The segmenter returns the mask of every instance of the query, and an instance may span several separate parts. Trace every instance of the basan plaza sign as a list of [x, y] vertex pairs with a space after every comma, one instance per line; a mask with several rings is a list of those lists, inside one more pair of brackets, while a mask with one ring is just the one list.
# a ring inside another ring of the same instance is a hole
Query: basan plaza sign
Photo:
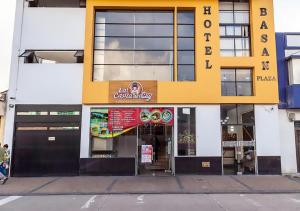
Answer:
[[122, 104], [130, 104], [134, 103], [145, 104], [149, 104], [156, 103], [157, 101], [157, 82], [155, 81], [110, 81], [109, 84], [109, 103]]

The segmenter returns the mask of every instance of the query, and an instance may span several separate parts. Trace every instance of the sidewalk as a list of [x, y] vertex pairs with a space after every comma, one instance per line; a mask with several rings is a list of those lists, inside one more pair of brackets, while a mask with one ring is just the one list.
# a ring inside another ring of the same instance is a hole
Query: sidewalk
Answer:
[[28, 178], [10, 178], [5, 185], [0, 185], [0, 196], [19, 195], [23, 196], [32, 195], [89, 195], [112, 194], [199, 194], [224, 194], [228, 193], [235, 194], [288, 193], [300, 193], [300, 179], [296, 179], [282, 176], [202, 176], [194, 175], [192, 176], [160, 177], [143, 176], [133, 177], [50, 177]]

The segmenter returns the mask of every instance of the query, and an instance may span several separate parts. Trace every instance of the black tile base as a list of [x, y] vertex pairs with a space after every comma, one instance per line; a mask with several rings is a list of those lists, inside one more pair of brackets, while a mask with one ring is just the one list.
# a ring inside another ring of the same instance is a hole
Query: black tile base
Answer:
[[80, 161], [80, 175], [102, 176], [134, 176], [135, 174], [135, 158], [81, 158]]
[[[191, 174], [210, 175], [222, 175], [222, 158], [220, 157], [176, 157], [175, 160], [175, 173], [178, 174]], [[205, 164], [209, 164], [209, 167], [205, 166]]]
[[257, 157], [258, 165], [258, 174], [261, 175], [280, 175], [281, 173], [281, 157], [279, 156], [259, 156]]

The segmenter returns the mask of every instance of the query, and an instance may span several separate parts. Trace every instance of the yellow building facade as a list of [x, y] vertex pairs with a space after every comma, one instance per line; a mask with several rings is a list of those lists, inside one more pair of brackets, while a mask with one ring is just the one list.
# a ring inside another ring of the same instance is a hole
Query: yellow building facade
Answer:
[[[212, 104], [235, 103], [270, 104], [274, 104], [278, 103], [278, 92], [275, 42], [273, 11], [273, 4], [272, 0], [261, 1], [255, 0], [250, 0], [250, 19], [251, 41], [251, 56], [243, 57], [221, 57], [220, 52], [219, 1], [215, 0], [207, 0], [195, 1], [191, 0], [183, 1], [161, 1], [157, 0], [147, 1], [88, 0], [86, 8], [86, 30], [84, 71], [83, 94], [83, 104], [109, 104], [109, 81], [93, 81], [92, 77], [93, 73], [93, 55], [95, 12], [98, 10], [149, 10], [153, 11], [157, 10], [162, 11], [162, 10], [173, 11], [175, 17], [178, 10], [195, 10], [195, 81], [190, 82], [177, 81], [177, 36], [176, 27], [174, 27], [174, 74], [173, 81], [163, 82], [159, 81], [157, 84], [157, 104]], [[220, 70], [223, 68], [249, 68], [253, 70], [253, 96], [221, 96], [221, 75]], [[174, 19], [174, 25], [176, 25], [176, 18]]]

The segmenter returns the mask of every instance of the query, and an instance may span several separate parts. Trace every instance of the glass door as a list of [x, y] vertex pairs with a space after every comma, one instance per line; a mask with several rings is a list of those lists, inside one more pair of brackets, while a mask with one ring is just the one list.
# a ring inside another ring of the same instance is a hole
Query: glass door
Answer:
[[172, 134], [173, 127], [171, 126], [156, 124], [146, 124], [138, 127], [138, 134], [137, 155], [138, 161], [137, 163], [138, 167], [137, 173], [140, 175], [166, 175], [172, 173], [172, 150], [173, 152], [172, 140], [173, 132]]

